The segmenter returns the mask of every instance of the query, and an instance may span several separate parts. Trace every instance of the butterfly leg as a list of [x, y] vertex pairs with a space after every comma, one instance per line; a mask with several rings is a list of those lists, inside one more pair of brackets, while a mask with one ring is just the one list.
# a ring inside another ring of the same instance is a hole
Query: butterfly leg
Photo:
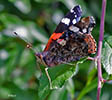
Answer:
[[88, 60], [96, 61], [97, 59], [97, 57], [88, 57]]
[[48, 78], [50, 86], [50, 89], [54, 89], [52, 87], [52, 82], [50, 76], [48, 72], [48, 68], [45, 68], [45, 72]]

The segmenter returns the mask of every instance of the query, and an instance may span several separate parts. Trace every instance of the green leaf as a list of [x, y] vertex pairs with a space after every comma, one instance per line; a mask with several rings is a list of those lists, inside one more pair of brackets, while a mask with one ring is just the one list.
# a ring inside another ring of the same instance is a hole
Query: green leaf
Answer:
[[[34, 99], [37, 95], [36, 96], [36, 91], [33, 90], [33, 91], [29, 89], [28, 90], [22, 89], [21, 89], [14, 84], [14, 83], [10, 81], [11, 82], [7, 81], [6, 82], [3, 86], [2, 84], [2, 89], [1, 87], [2, 91], [0, 91], [1, 92], [4, 92], [4, 94], [2, 93], [3, 95], [2, 96], [7, 96], [5, 97], [3, 97], [4, 98], [8, 97], [7, 98], [10, 100], [14, 99], [15, 100], [34, 100]], [[1, 99], [2, 99], [2, 98], [1, 96]], [[0, 93], [0, 94], [1, 94], [1, 93]]]
[[101, 100], [112, 100], [112, 84], [108, 85], [110, 84], [104, 84], [102, 89]]
[[[53, 0], [35, 0], [36, 2], [47, 3], [53, 2]], [[60, 0], [55, 0], [58, 1]]]
[[[61, 88], [64, 84], [66, 80], [67, 80], [74, 75], [75, 75], [76, 68], [74, 67], [76, 66], [70, 68], [66, 68], [66, 69], [65, 71], [63, 68], [62, 72], [59, 70], [58, 72], [60, 72], [59, 74], [61, 74], [55, 78], [56, 79], [52, 81], [52, 85], [54, 89], [57, 88], [55, 89]], [[67, 67], [69, 66], [65, 66]], [[64, 72], [63, 71], [64, 70]], [[57, 73], [57, 72], [56, 72], [56, 73]]]
[[70, 94], [71, 99], [73, 100], [75, 96], [74, 93], [75, 95], [75, 88], [73, 80], [70, 78], [67, 83], [66, 86], [67, 89]]
[[25, 23], [28, 28], [29, 33], [31, 33], [35, 38], [43, 43], [47, 43], [48, 39], [48, 36], [44, 30], [40, 27], [34, 23], [32, 22], [28, 21]]
[[0, 87], [0, 98], [4, 99], [8, 99], [9, 98], [8, 95], [11, 94], [10, 90], [8, 88], [1, 86]]
[[6, 28], [11, 28], [15, 26], [15, 25], [19, 25], [23, 24], [22, 20], [21, 19], [20, 20], [18, 16], [17, 18], [17, 16], [6, 13], [2, 13], [1, 15], [0, 13], [0, 20], [4, 25]]
[[45, 31], [33, 22], [29, 21], [23, 22], [25, 21], [23, 21], [19, 18], [16, 16], [10, 14], [4, 13], [5, 14], [1, 14], [0, 17], [1, 18], [0, 21], [2, 21], [6, 28], [4, 32], [5, 34], [9, 35], [14, 36], [13, 32], [17, 32], [23, 39], [25, 38], [29, 41], [30, 38], [30, 41], [33, 41], [34, 38], [36, 38], [36, 40], [41, 42], [42, 43], [47, 43], [48, 39], [48, 36]]
[[[110, 9], [112, 9], [111, 3], [112, 5], [112, 0], [109, 0], [107, 3], [108, 6], [106, 8], [106, 22], [110, 23], [108, 24], [110, 25], [111, 24], [112, 25], [112, 20], [111, 19], [112, 13], [110, 13]], [[111, 26], [110, 26], [110, 27], [111, 27]]]
[[112, 74], [112, 36], [108, 36], [110, 37], [106, 39], [103, 43], [102, 56], [102, 63], [104, 68], [109, 75]]
[[23, 50], [23, 48], [21, 48], [19, 49], [18, 45], [14, 47], [19, 50], [15, 51], [10, 51], [10, 55], [7, 63], [6, 64], [7, 68], [6, 66], [6, 73], [5, 74], [6, 78], [9, 78], [11, 74], [15, 68], [15, 66], [19, 63]]
[[[67, 92], [67, 91], [65, 87], [61, 88], [63, 89], [60, 89], [52, 91], [52, 92], [49, 97], [48, 100], [67, 100], [67, 95], [68, 97]], [[55, 98], [54, 99], [54, 97], [55, 97]]]
[[13, 32], [16, 31], [18, 33], [22, 34], [22, 36], [26, 36], [28, 33], [27, 28], [25, 26], [23, 21], [18, 17], [14, 15], [6, 13], [2, 13], [4, 14], [0, 14], [0, 21], [4, 24], [5, 28], [5, 31], [4, 29], [3, 33], [9, 36], [14, 36]]
[[11, 2], [22, 12], [26, 14], [30, 12], [31, 8], [30, 0], [8, 0]]
[[[67, 80], [77, 73], [77, 67], [78, 69], [77, 65], [80, 63], [82, 63], [86, 60], [84, 59], [86, 58], [82, 59], [74, 64], [70, 65], [64, 64], [51, 68], [48, 69], [48, 72], [52, 82], [52, 88], [54, 89], [58, 89], [62, 87]], [[50, 85], [49, 87], [50, 84], [47, 77], [45, 73], [43, 73], [40, 79], [40, 83], [39, 92], [40, 100], [44, 100], [45, 97], [49, 94], [51, 90], [50, 89]]]
[[[66, 65], [60, 65], [62, 66], [57, 66], [53, 68], [51, 68], [48, 70], [50, 77], [52, 81], [52, 85], [53, 89], [57, 89], [62, 87], [64, 84], [66, 80], [67, 80], [75, 74], [75, 70], [76, 68], [74, 65], [73, 67]], [[46, 75], [45, 76], [45, 72], [43, 76], [42, 74], [42, 77], [40, 79], [40, 85], [39, 92], [40, 100], [45, 100], [43, 99], [42, 98], [47, 96], [50, 92], [51, 91], [50, 88], [48, 79]]]
[[83, 96], [92, 90], [97, 87], [97, 78], [93, 80], [90, 84], [85, 86], [78, 96], [77, 100], [82, 100]]
[[108, 80], [112, 80], [112, 73], [110, 76], [109, 74]]
[[[78, 96], [78, 99], [76, 100], [82, 100], [82, 99], [84, 96], [95, 88], [97, 87], [97, 78], [94, 79], [94, 78], [96, 74], [97, 70], [94, 65], [93, 63], [93, 68], [91, 70], [88, 74], [88, 77], [86, 78], [88, 78], [85, 86], [82, 90]], [[92, 67], [91, 65], [90, 67]]]
[[108, 39], [107, 37], [106, 41], [110, 46], [112, 49], [112, 36], [108, 36]]
[[86, 84], [89, 85], [95, 76], [97, 71], [97, 70], [94, 65], [94, 68], [90, 71], [88, 75], [88, 79]]

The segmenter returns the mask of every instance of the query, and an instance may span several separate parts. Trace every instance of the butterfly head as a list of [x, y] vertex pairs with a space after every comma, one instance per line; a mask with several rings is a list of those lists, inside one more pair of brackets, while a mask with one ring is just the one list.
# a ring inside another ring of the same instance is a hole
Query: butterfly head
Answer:
[[36, 53], [35, 55], [37, 59], [37, 62], [41, 64], [46, 66], [46, 64], [44, 60], [44, 56], [45, 56], [47, 52], [43, 52], [39, 53]]

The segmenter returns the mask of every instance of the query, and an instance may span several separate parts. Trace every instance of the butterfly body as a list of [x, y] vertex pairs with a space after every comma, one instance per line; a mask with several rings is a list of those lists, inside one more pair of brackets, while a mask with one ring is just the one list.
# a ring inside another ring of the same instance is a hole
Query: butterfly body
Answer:
[[51, 36], [43, 52], [39, 53], [36, 54], [37, 58], [41, 60], [42, 63], [47, 66], [50, 67], [65, 63], [67, 63], [80, 60], [80, 58], [82, 58], [91, 55], [89, 54], [94, 54], [96, 51], [96, 43], [94, 39], [91, 34], [93, 27], [94, 29], [95, 23], [94, 18], [91, 16], [80, 19], [82, 14], [82, 10], [81, 10], [80, 6], [77, 6], [72, 9], [67, 14], [61, 21], [54, 32]]

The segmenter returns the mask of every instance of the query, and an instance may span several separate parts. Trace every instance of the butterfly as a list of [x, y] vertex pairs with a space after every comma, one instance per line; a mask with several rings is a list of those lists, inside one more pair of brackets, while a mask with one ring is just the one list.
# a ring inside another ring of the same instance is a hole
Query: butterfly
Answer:
[[80, 60], [82, 58], [89, 56], [90, 54], [94, 54], [96, 51], [96, 44], [95, 40], [92, 35], [91, 33], [95, 25], [96, 24], [94, 19], [93, 16], [89, 16], [87, 17], [81, 18], [82, 14], [82, 10], [80, 6], [81, 5], [77, 5], [68, 12], [60, 22], [56, 29], [53, 33], [49, 39], [47, 44], [43, 52], [37, 53], [36, 54], [37, 59], [43, 64], [46, 66], [51, 67], [59, 65], [59, 64], [68, 63]]
[[52, 82], [50, 76], [48, 72], [48, 67], [51, 67], [56, 66], [62, 64], [67, 64], [71, 62], [79, 61], [80, 59], [91, 55], [96, 53], [96, 44], [95, 40], [92, 35], [91, 33], [96, 24], [94, 19], [93, 16], [89, 16], [87, 17], [81, 18], [82, 14], [82, 10], [80, 6], [81, 5], [76, 5], [78, 6], [73, 7], [62, 19], [58, 25], [56, 29], [53, 33], [49, 39], [43, 52], [36, 52], [34, 48], [32, 48], [32, 44], [30, 43], [25, 39], [20, 36], [15, 32], [13, 33], [17, 36], [23, 40], [27, 43], [27, 48], [29, 48], [34, 52], [37, 59], [38, 64], [42, 64], [45, 65], [45, 72], [48, 78], [50, 85], [50, 89], [54, 89], [52, 87]]

